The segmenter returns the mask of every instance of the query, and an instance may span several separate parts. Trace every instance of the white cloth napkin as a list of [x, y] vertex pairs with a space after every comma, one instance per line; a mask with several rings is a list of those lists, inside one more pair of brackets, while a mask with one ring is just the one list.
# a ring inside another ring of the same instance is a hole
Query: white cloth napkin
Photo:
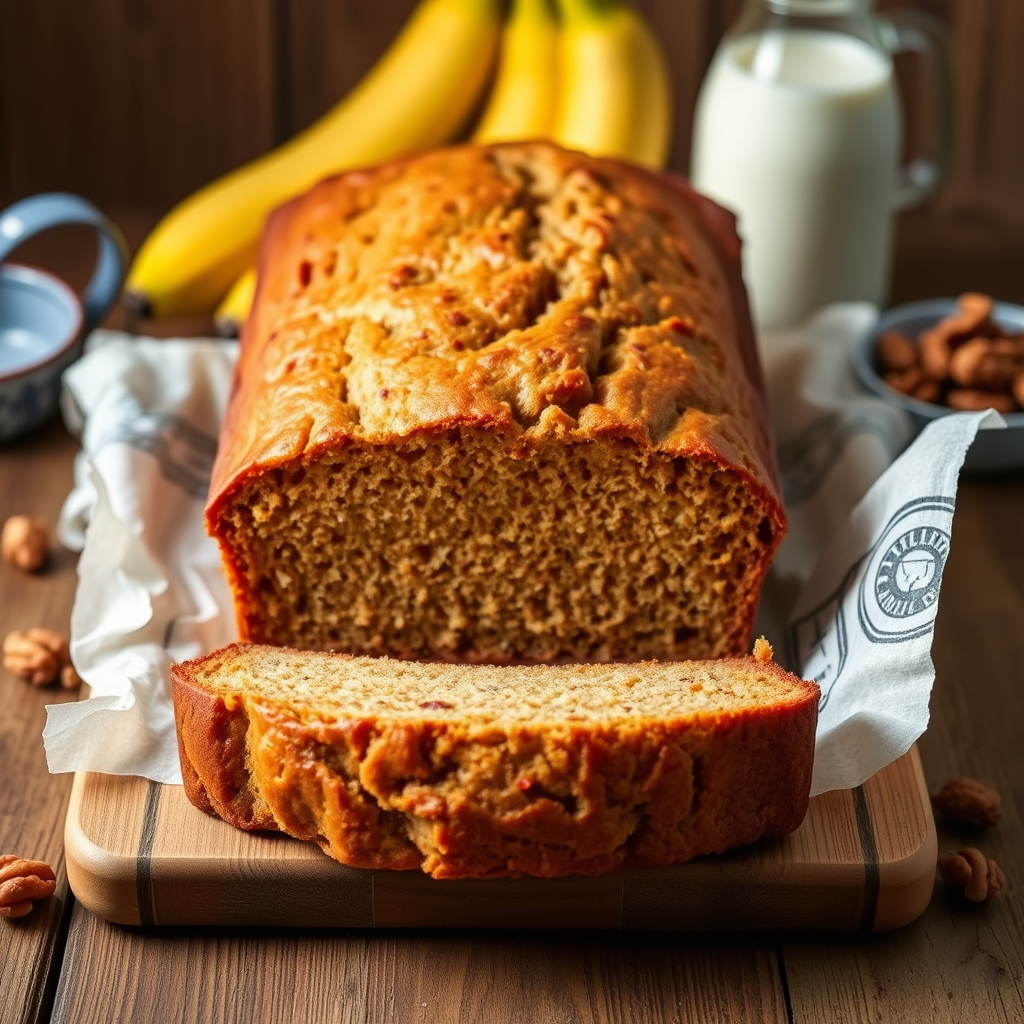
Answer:
[[781, 661], [822, 687], [811, 794], [857, 786], [909, 749], [927, 727], [934, 672], [930, 654], [942, 572], [948, 554], [958, 478], [966, 453], [980, 427], [1004, 427], [1001, 417], [992, 412], [952, 414], [932, 422], [908, 448], [914, 430], [907, 414], [862, 391], [849, 358], [854, 342], [873, 325], [878, 312], [867, 304], [844, 304], [826, 308], [799, 330], [764, 334], [761, 344], [790, 530], [779, 551], [765, 587], [758, 624], [770, 639], [782, 641]]
[[[790, 527], [765, 589], [758, 626], [775, 645], [778, 657], [823, 687], [812, 792], [857, 786], [908, 749], [926, 728], [933, 673], [929, 651], [960, 466], [977, 428], [995, 414], [955, 414], [937, 421], [891, 465], [913, 434], [902, 413], [860, 392], [849, 365], [850, 346], [876, 315], [871, 306], [831, 306], [799, 331], [766, 335], [762, 340]], [[160, 341], [101, 331], [91, 336], [86, 356], [65, 373], [65, 419], [83, 435], [75, 486], [62, 512], [58, 535], [67, 546], [83, 550], [72, 622], [71, 658], [92, 692], [83, 702], [50, 706], [43, 737], [51, 772], [90, 770], [180, 783], [168, 671], [170, 662], [202, 654], [236, 638], [234, 618], [216, 547], [203, 530], [202, 508], [238, 348], [228, 342], [201, 340]]]
[[218, 547], [205, 533], [202, 515], [221, 417], [226, 406], [238, 345], [224, 341], [138, 339], [117, 332], [99, 331], [90, 336], [86, 355], [65, 373], [62, 405], [69, 428], [81, 434], [83, 449], [75, 461], [75, 486], [64, 504], [57, 536], [69, 548], [82, 550], [71, 628], [71, 656], [77, 670], [92, 690], [89, 699], [48, 707], [43, 739], [51, 773], [84, 769], [140, 776], [168, 783], [181, 782], [170, 690], [169, 663], [199, 655], [237, 638], [229, 593], [222, 575]]

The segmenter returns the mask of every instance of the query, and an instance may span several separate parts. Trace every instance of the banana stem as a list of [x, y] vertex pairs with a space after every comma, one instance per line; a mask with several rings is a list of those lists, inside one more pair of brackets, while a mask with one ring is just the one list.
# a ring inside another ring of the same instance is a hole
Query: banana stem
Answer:
[[621, 5], [621, 0], [555, 0], [562, 18], [567, 22], [578, 23], [588, 21], [601, 20]]

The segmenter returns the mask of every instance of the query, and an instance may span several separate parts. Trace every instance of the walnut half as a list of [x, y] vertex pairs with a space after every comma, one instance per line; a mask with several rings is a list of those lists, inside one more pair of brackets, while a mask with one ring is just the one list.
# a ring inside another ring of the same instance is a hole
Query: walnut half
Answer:
[[56, 885], [54, 872], [45, 862], [27, 860], [8, 853], [0, 856], [0, 917], [15, 918], [25, 916], [32, 910], [34, 902], [50, 897], [55, 890]]
[[35, 571], [43, 567], [47, 560], [49, 552], [48, 532], [46, 524], [42, 519], [21, 515], [16, 515], [7, 519], [0, 534], [0, 555], [6, 561], [20, 569], [27, 571]]
[[3, 643], [3, 663], [8, 670], [38, 686], [46, 685], [54, 681], [69, 662], [68, 644], [60, 635], [51, 630], [37, 627], [24, 632], [13, 631], [6, 636]]
[[959, 824], [982, 828], [992, 827], [1002, 820], [1002, 804], [999, 794], [983, 783], [975, 779], [967, 777], [952, 777], [947, 780], [939, 791], [931, 795], [931, 802], [935, 810], [950, 821]]
[[951, 886], [962, 890], [967, 899], [977, 903], [988, 901], [996, 897], [1005, 883], [1004, 873], [994, 859], [985, 856], [979, 849], [971, 847], [946, 854], [938, 858], [938, 873]]

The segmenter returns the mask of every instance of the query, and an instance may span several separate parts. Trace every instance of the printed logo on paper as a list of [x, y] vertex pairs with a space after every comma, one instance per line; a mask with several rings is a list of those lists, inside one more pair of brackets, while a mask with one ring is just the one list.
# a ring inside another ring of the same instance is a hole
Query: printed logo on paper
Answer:
[[858, 609], [861, 626], [868, 639], [876, 643], [900, 642], [925, 635], [932, 630], [937, 609], [942, 574], [949, 551], [954, 499], [947, 497], [929, 497], [917, 499], [904, 505], [892, 518], [873, 548], [859, 590]]

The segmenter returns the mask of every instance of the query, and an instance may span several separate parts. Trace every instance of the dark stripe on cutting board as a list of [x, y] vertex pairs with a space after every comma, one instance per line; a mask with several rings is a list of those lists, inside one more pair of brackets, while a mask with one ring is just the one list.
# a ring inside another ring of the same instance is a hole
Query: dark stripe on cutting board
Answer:
[[858, 832], [865, 864], [865, 888], [863, 908], [859, 927], [860, 931], [872, 931], [874, 927], [880, 887], [879, 876], [878, 853], [867, 801], [863, 786], [858, 786], [852, 791], [853, 795]]
[[155, 924], [153, 909], [151, 881], [151, 870], [152, 850], [154, 844], [160, 795], [160, 784], [149, 780], [142, 826], [137, 854], [136, 878], [140, 923], [145, 926]]
[[783, 996], [785, 1008], [787, 1024], [795, 1024], [795, 1020], [791, 994], [785, 962], [782, 942], [780, 941], [776, 947], [776, 952], [777, 968]]

